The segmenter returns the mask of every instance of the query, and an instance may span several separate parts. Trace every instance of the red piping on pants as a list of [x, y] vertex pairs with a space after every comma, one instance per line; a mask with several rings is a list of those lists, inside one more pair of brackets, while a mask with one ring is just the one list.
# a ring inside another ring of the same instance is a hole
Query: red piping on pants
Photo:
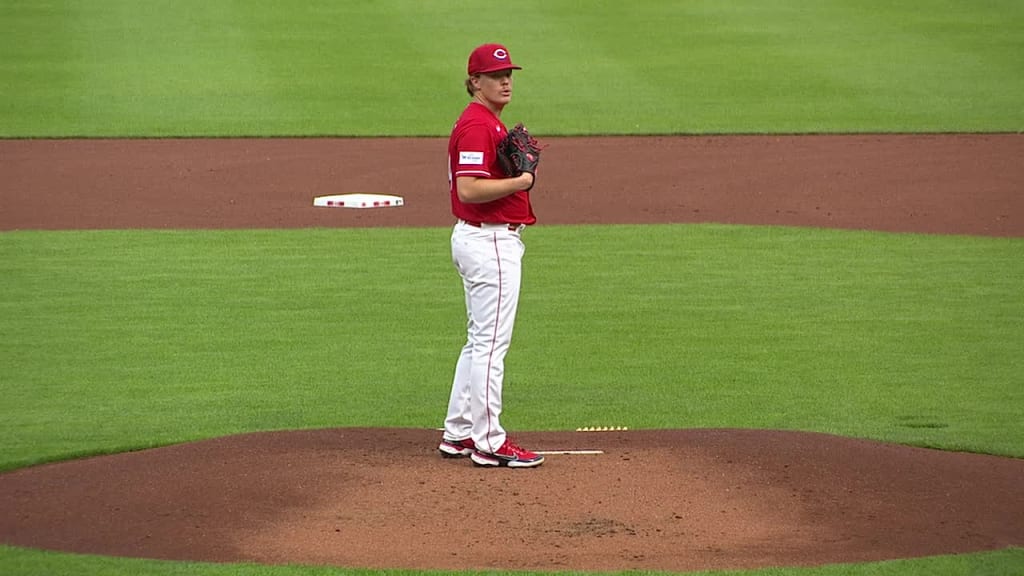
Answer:
[[487, 439], [489, 451], [493, 453], [497, 450], [491, 444], [490, 436], [491, 428], [490, 400], [489, 396], [491, 391], [490, 386], [491, 368], [497, 333], [499, 326], [499, 322], [501, 315], [502, 291], [503, 286], [502, 281], [502, 275], [500, 255], [498, 244], [497, 233], [492, 235], [498, 271], [498, 297], [495, 320], [494, 331], [488, 358], [486, 387], [485, 404], [488, 422], [488, 430]]

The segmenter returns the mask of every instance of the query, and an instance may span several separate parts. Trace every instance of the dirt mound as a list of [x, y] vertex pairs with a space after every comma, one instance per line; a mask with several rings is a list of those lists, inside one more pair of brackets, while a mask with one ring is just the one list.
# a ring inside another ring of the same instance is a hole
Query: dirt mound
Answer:
[[40, 466], [0, 475], [0, 541], [23, 546], [106, 555], [223, 562], [294, 563], [383, 568], [465, 569], [685, 570], [856, 562], [1024, 546], [1023, 460], [937, 451], [818, 434], [751, 430], [688, 430], [532, 433], [519, 436], [524, 445], [547, 451], [587, 450], [603, 454], [551, 454], [540, 469], [477, 469], [468, 459], [446, 460], [435, 451], [439, 432], [413, 429], [334, 429], [252, 434]]

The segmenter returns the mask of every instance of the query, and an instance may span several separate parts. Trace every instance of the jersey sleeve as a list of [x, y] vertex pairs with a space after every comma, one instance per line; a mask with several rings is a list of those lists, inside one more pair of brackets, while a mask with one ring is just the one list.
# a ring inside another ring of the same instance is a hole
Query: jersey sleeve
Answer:
[[459, 133], [456, 140], [453, 161], [453, 177], [463, 177], [467, 176], [489, 178], [501, 175], [497, 174], [492, 175], [491, 166], [495, 159], [495, 150], [493, 141], [487, 127], [482, 124], [471, 124]]

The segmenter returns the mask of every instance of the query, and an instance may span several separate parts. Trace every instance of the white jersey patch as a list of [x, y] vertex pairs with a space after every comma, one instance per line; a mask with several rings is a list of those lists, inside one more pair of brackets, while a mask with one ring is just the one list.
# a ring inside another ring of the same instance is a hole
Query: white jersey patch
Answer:
[[459, 164], [462, 165], [482, 165], [484, 162], [484, 153], [475, 151], [460, 151]]

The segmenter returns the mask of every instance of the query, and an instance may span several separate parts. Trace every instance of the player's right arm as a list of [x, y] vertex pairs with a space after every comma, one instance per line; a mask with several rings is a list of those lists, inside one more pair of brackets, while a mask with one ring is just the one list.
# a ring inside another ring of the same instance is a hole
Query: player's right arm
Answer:
[[453, 140], [454, 146], [450, 148], [450, 178], [454, 177], [454, 187], [459, 201], [469, 204], [484, 203], [500, 199], [520, 191], [529, 189], [533, 182], [533, 175], [525, 173], [515, 177], [507, 177], [501, 169], [497, 160], [496, 139], [493, 124], [471, 120], [463, 122], [461, 118], [454, 129]]
[[516, 177], [495, 179], [471, 176], [460, 176], [456, 178], [456, 190], [460, 201], [467, 203], [483, 203], [503, 198], [521, 190], [527, 190], [532, 186], [534, 176], [529, 173], [524, 173]]

